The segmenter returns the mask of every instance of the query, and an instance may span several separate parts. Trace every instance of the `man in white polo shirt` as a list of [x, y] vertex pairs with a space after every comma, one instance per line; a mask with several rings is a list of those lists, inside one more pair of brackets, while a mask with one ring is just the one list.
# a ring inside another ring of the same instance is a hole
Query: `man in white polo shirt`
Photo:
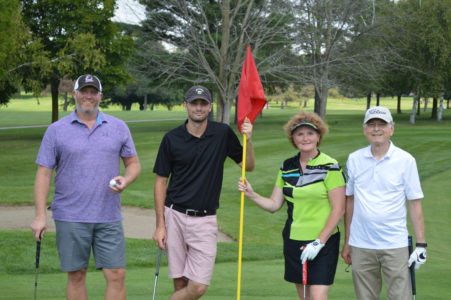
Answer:
[[[379, 299], [382, 280], [382, 273], [387, 287], [387, 298], [394, 300], [406, 300], [411, 298], [411, 286], [408, 267], [414, 262], [416, 270], [426, 262], [426, 247], [422, 206], [423, 193], [421, 187], [415, 159], [412, 155], [394, 145], [390, 139], [394, 132], [394, 122], [390, 112], [386, 107], [377, 106], [367, 110], [364, 120], [364, 134], [371, 144], [350, 154], [347, 163], [347, 169], [348, 179], [346, 191], [345, 236], [345, 243], [343, 247], [342, 256], [347, 264], [352, 264], [353, 268], [352, 275], [357, 298], [361, 300]], [[409, 258], [408, 249], [408, 233], [406, 223], [406, 200], [417, 243], [414, 251]]]

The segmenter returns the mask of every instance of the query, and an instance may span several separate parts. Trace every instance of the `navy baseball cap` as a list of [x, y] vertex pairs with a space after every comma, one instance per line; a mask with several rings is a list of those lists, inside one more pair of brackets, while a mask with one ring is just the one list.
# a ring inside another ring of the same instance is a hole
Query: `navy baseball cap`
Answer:
[[102, 86], [100, 80], [96, 76], [88, 74], [78, 77], [75, 83], [74, 88], [74, 90], [80, 90], [85, 87], [90, 86], [95, 88], [100, 92], [102, 92]]

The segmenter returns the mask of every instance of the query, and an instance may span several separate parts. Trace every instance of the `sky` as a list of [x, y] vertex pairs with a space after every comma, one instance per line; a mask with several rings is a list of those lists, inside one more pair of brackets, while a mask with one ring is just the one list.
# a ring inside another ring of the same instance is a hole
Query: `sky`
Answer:
[[145, 8], [136, 0], [117, 0], [117, 7], [115, 15], [112, 20], [118, 22], [133, 24], [139, 24], [145, 17]]
[[[114, 21], [132, 24], [136, 24], [138, 25], [141, 21], [145, 19], [145, 7], [138, 2], [138, 0], [117, 0], [117, 6], [118, 6], [116, 10], [115, 15], [112, 19]], [[169, 51], [175, 50], [174, 47], [169, 44], [162, 42], [163, 46]]]

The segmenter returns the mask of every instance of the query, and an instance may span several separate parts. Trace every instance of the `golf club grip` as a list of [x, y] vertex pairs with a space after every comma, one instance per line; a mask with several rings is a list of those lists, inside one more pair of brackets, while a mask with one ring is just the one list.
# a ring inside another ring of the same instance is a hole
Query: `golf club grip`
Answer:
[[[409, 266], [411, 280], [412, 290], [412, 295], [416, 295], [416, 289], [415, 270], [415, 263], [416, 262], [412, 263], [410, 267]], [[413, 251], [413, 247], [412, 236], [408, 236], [408, 244], [409, 258]]]
[[302, 283], [303, 285], [307, 285], [307, 260], [302, 266]]
[[158, 252], [156, 266], [156, 271], [155, 275], [158, 276], [159, 274], [160, 265], [161, 259], [162, 249], [160, 248], [158, 248]]
[[41, 245], [41, 241], [37, 241], [36, 244], [36, 260], [35, 265], [36, 263], [36, 269], [39, 268], [40, 256]]

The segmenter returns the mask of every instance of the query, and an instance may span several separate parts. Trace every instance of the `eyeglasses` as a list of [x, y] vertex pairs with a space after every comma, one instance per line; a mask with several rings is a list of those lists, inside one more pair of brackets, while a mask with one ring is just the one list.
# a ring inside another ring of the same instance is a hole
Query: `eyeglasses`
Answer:
[[81, 90], [76, 91], [79, 92], [81, 95], [86, 96], [90, 95], [91, 96], [96, 96], [100, 94], [100, 92], [95, 90], [85, 90], [83, 91]]

